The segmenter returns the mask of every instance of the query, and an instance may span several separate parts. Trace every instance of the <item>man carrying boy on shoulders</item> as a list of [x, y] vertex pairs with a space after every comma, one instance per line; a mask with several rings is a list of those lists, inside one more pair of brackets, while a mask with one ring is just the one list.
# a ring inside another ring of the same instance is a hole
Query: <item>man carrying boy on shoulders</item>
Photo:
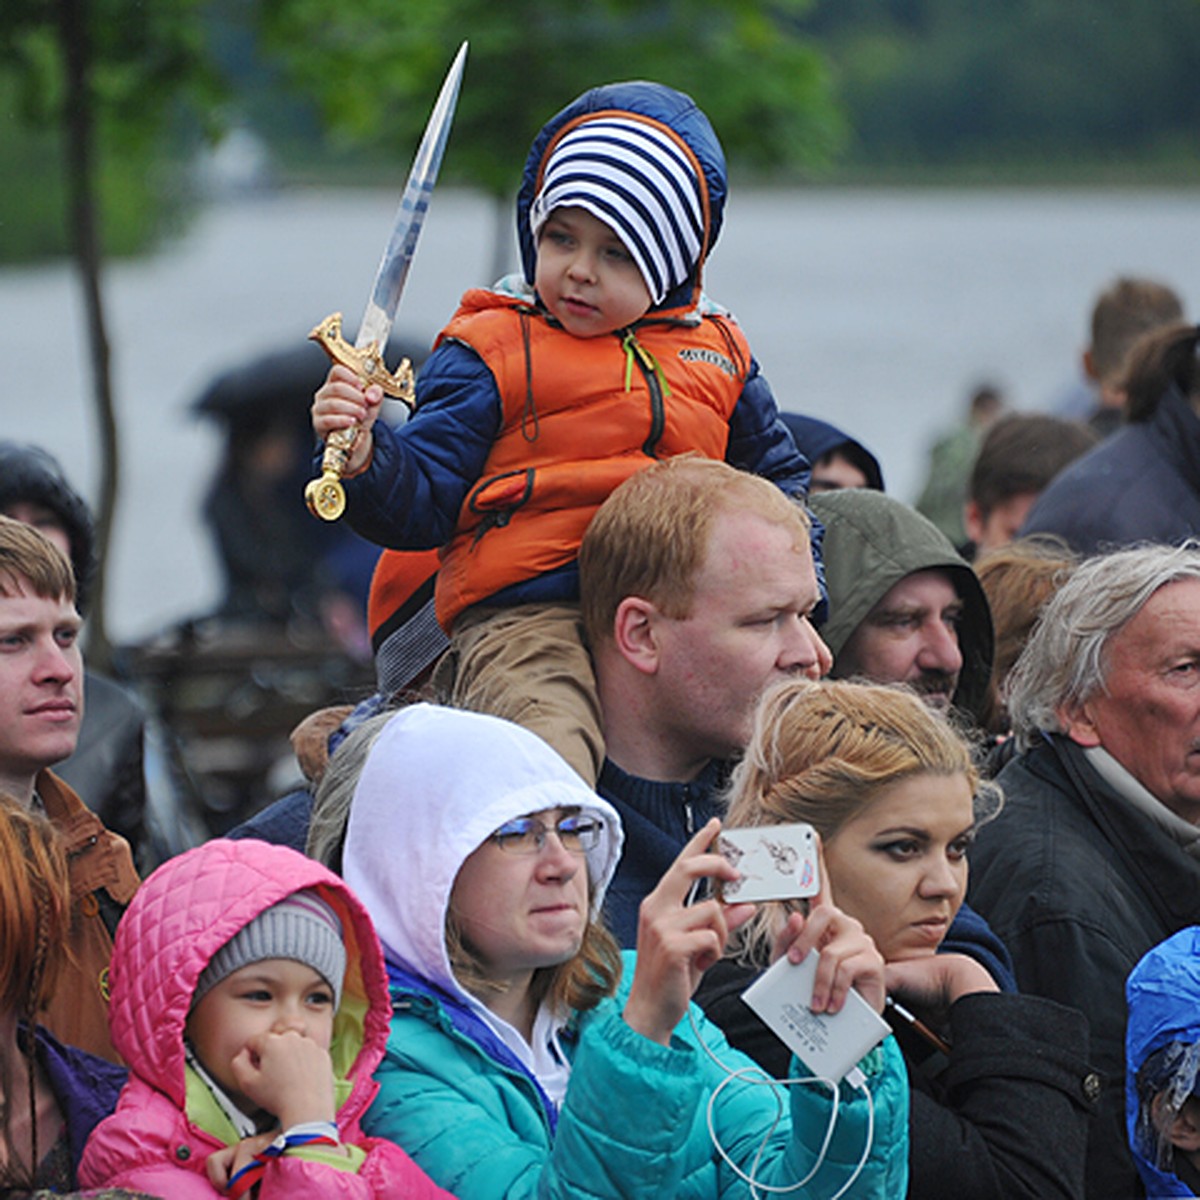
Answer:
[[661, 85], [642, 82], [595, 87], [550, 120], [533, 143], [516, 206], [524, 277], [468, 292], [419, 374], [414, 417], [398, 431], [376, 421], [383, 395], [336, 365], [313, 401], [313, 426], [319, 438], [356, 425], [364, 429], [347, 461], [347, 516], [359, 534], [394, 549], [443, 548], [437, 586], [438, 618], [453, 640], [438, 679], [453, 702], [522, 723], [548, 740], [589, 783], [595, 781], [604, 757], [600, 713], [579, 622], [577, 554], [587, 524], [615, 486], [657, 460], [692, 451], [764, 475], [789, 494], [804, 495], [809, 469], [780, 420], [774, 399], [735, 320], [702, 297], [701, 270], [720, 230], [726, 191], [724, 155], [708, 119], [689, 97]]

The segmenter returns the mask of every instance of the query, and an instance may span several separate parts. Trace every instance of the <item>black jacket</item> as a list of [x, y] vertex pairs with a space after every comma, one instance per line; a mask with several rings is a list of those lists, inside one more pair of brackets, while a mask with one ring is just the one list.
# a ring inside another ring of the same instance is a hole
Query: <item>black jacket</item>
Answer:
[[1163, 396], [1150, 420], [1126, 426], [1068, 466], [1045, 490], [1026, 519], [1020, 534], [1049, 533], [1060, 535], [1078, 552], [1084, 555], [1143, 540], [1174, 544], [1200, 532], [1200, 419], [1182, 394], [1174, 388]]
[[1011, 949], [1020, 990], [1081, 1008], [1090, 1022], [1092, 1060], [1106, 1076], [1088, 1146], [1088, 1195], [1091, 1200], [1128, 1200], [1143, 1193], [1126, 1144], [1123, 1092], [1126, 976], [1145, 952], [1177, 930], [1200, 921], [1200, 863], [1119, 794], [1092, 767], [1081, 748], [1060, 734], [1013, 759], [997, 777], [1007, 799], [1000, 816], [980, 830], [971, 853], [970, 900]]
[[[896, 1029], [910, 1076], [909, 1196], [921, 1200], [1080, 1200], [1084, 1195], [1084, 1158], [1091, 1096], [1098, 1086], [1088, 1065], [1087, 1023], [1078, 1011], [1035, 997], [1000, 994], [963, 996], [950, 1010], [950, 1054], [929, 1053], [909, 1030]], [[790, 1052], [739, 998], [756, 973], [727, 959], [705, 974], [695, 999], [734, 1046], [751, 1056], [772, 1075], [783, 1078], [789, 1070]]]

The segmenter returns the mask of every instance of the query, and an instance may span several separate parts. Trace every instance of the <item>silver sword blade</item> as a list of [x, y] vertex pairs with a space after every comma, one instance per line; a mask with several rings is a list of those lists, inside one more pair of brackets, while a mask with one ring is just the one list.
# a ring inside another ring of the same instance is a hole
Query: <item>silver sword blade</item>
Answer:
[[441, 163], [453, 118], [465, 65], [468, 43], [464, 40], [452, 62], [419, 145], [375, 279], [354, 345], [360, 350], [374, 341], [382, 354], [391, 329]]

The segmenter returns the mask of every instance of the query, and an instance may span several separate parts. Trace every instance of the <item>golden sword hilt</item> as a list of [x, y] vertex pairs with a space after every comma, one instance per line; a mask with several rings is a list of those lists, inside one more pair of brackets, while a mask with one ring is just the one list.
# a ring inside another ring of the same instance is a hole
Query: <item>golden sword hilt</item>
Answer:
[[[356, 373], [365, 386], [377, 384], [385, 394], [402, 401], [411, 410], [414, 404], [414, 378], [410, 360], [403, 357], [394, 372], [387, 371], [378, 342], [373, 341], [363, 348], [356, 348], [345, 341], [342, 335], [342, 314], [338, 312], [330, 315], [311, 331], [308, 337], [322, 347], [333, 362], [347, 367]], [[337, 520], [345, 511], [345, 494], [341, 479], [362, 427], [353, 426], [332, 432], [326, 440], [320, 477], [309, 482], [305, 490], [305, 498], [311, 513], [326, 521]]]

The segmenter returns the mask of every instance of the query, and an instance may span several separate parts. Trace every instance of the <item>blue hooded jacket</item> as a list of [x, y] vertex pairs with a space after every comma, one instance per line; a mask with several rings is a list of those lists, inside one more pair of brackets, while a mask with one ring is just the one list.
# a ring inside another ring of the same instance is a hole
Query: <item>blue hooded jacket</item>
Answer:
[[1132, 1155], [1150, 1197], [1192, 1197], [1194, 1192], [1169, 1170], [1154, 1165], [1153, 1129], [1138, 1128], [1141, 1107], [1136, 1082], [1138, 1072], [1149, 1056], [1172, 1043], [1200, 1044], [1200, 926], [1192, 926], [1179, 931], [1145, 954], [1129, 976], [1126, 986], [1128, 1017], [1126, 1040], [1126, 1117]]
[[792, 435], [798, 449], [811, 464], [815, 464], [827, 454], [839, 452], [866, 476], [866, 487], [874, 490], [885, 491], [882, 469], [876, 456], [861, 443], [837, 427], [818, 418], [782, 411], [781, 418]]

